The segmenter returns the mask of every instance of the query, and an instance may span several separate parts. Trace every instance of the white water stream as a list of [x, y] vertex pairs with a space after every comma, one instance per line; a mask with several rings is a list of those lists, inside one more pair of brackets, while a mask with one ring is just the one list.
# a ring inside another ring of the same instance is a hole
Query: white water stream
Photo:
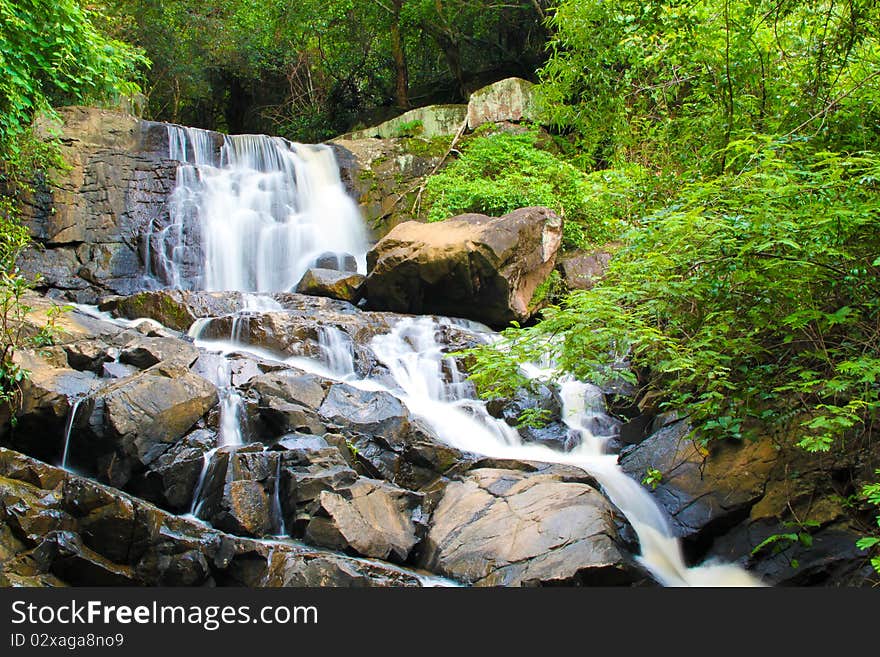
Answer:
[[[172, 287], [216, 291], [280, 292], [292, 290], [316, 258], [326, 252], [353, 255], [362, 274], [366, 271], [367, 234], [357, 205], [346, 193], [330, 146], [294, 144], [281, 138], [262, 135], [225, 135], [217, 153], [213, 132], [171, 125], [168, 129], [170, 159], [179, 161], [176, 187], [170, 201], [170, 223], [156, 233], [150, 243], [159, 244], [155, 257], [147, 256], [153, 268], [152, 274]], [[188, 267], [195, 260], [195, 271]]]

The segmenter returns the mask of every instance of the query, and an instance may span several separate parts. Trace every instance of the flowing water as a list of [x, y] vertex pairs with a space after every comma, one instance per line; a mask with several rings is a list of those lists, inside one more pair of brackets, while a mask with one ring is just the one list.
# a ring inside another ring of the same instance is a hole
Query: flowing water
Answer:
[[332, 149], [328, 146], [294, 144], [283, 139], [261, 135], [223, 135], [219, 150], [215, 150], [215, 133], [172, 125], [168, 126], [169, 158], [179, 162], [176, 186], [170, 200], [170, 220], [167, 226], [156, 228], [148, 242], [154, 252], [147, 257], [152, 275], [171, 287], [215, 291], [279, 292], [292, 290], [316, 258], [326, 252], [353, 255], [362, 274], [366, 269], [367, 234], [357, 206], [344, 190]]
[[68, 416], [64, 432], [64, 445], [61, 466], [63, 469], [68, 470], [68, 461], [70, 442], [76, 415], [79, 407], [85, 398], [80, 398], [73, 401]]
[[[217, 152], [208, 132], [171, 126], [169, 130], [170, 157], [180, 161], [176, 188], [172, 200], [171, 223], [156, 234], [159, 252], [154, 274], [166, 283], [180, 288], [268, 293], [290, 290], [317, 256], [327, 252], [354, 255], [361, 271], [365, 271], [366, 233], [357, 208], [342, 187], [332, 152], [328, 147], [295, 145], [278, 138], [259, 136], [225, 136]], [[663, 511], [644, 487], [621, 471], [615, 455], [606, 453], [606, 445], [617, 429], [617, 422], [607, 415], [600, 389], [566, 377], [556, 377], [551, 368], [524, 365], [524, 372], [558, 387], [563, 404], [563, 421], [579, 441], [577, 447], [565, 453], [542, 445], [524, 443], [516, 429], [491, 416], [437, 338], [444, 324], [453, 324], [482, 340], [494, 339], [485, 327], [463, 320], [412, 317], [401, 320], [386, 334], [375, 337], [368, 346], [391, 376], [381, 380], [357, 378], [352, 340], [342, 329], [327, 325], [319, 331], [320, 358], [287, 358], [247, 345], [242, 328], [249, 314], [281, 309], [272, 299], [256, 294], [246, 297], [246, 311], [238, 315], [228, 340], [204, 340], [202, 335], [210, 320], [200, 321], [189, 331], [198, 346], [222, 357], [234, 351], [247, 352], [371, 391], [384, 390], [398, 397], [414, 415], [422, 419], [441, 441], [462, 450], [496, 458], [539, 461], [577, 466], [592, 475], [628, 519], [639, 537], [642, 564], [663, 584], [671, 586], [747, 586], [761, 583], [737, 565], [714, 563], [688, 567]], [[241, 398], [234, 386], [230, 369], [219, 365], [214, 376], [221, 398], [221, 423], [218, 447], [242, 444]], [[213, 452], [208, 452], [193, 504], [193, 513], [197, 513], [203, 480]], [[186, 268], [193, 252], [199, 254], [195, 267]], [[276, 472], [276, 505], [280, 472]], [[283, 533], [283, 521], [275, 526]]]

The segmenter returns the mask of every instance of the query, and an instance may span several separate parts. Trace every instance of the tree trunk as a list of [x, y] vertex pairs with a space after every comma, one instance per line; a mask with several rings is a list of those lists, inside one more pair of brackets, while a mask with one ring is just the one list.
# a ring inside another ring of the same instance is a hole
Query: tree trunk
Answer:
[[400, 16], [403, 0], [394, 0], [393, 4], [394, 8], [391, 25], [391, 47], [395, 70], [395, 97], [398, 108], [408, 109], [410, 105], [408, 94], [408, 69], [405, 50], [400, 27]]

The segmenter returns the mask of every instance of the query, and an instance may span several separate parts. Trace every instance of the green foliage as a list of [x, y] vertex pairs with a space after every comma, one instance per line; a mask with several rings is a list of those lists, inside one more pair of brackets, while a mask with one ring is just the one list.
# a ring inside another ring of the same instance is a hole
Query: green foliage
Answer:
[[643, 485], [650, 486], [652, 490], [656, 490], [657, 486], [662, 482], [663, 476], [662, 472], [654, 468], [648, 468], [641, 482]]
[[540, 428], [544, 427], [552, 418], [552, 411], [545, 409], [536, 407], [524, 409], [518, 416], [517, 421], [516, 428], [523, 428], [527, 427]]
[[[767, 551], [772, 555], [783, 554], [792, 548], [799, 545], [805, 548], [810, 548], [813, 544], [813, 538], [808, 529], [818, 527], [819, 523], [810, 521], [802, 523], [788, 522], [782, 523], [785, 528], [797, 530], [789, 532], [772, 534], [752, 549], [751, 555], [755, 556]], [[799, 563], [797, 559], [789, 559], [789, 563], [792, 568], [799, 568]]]
[[46, 2], [38, 0], [0, 0], [0, 166], [0, 337], [0, 402], [13, 407], [19, 400], [19, 386], [28, 374], [14, 360], [15, 351], [23, 347], [38, 347], [50, 344], [56, 311], [50, 312], [49, 323], [34, 335], [26, 334], [24, 318], [32, 310], [23, 301], [24, 294], [34, 284], [21, 275], [16, 265], [19, 255], [30, 243], [29, 232], [19, 222], [21, 205], [49, 169], [63, 170], [64, 166], [57, 143], [49, 136], [39, 134], [33, 124], [38, 112], [53, 118], [55, 106], [89, 102], [116, 102], [137, 92], [138, 88], [132, 80], [138, 67], [147, 63], [140, 53], [123, 43], [103, 36], [92, 22], [94, 15], [73, 0]]
[[110, 100], [134, 94], [139, 88], [131, 81], [138, 66], [145, 65], [146, 61], [139, 53], [122, 42], [106, 38], [96, 30], [91, 20], [92, 14], [73, 0], [46, 2], [39, 0], [0, 0], [0, 120], [0, 156], [17, 155], [23, 141], [19, 138], [29, 129], [34, 115], [39, 112], [51, 112], [52, 106], [93, 101]]
[[605, 242], [618, 236], [624, 226], [658, 194], [659, 179], [638, 166], [612, 171], [602, 171], [586, 174], [558, 156], [540, 147], [538, 133], [513, 134], [503, 133], [474, 137], [464, 146], [460, 157], [428, 180], [426, 187], [426, 212], [428, 221], [439, 221], [458, 214], [472, 212], [501, 216], [518, 208], [530, 206], [547, 206], [564, 217], [564, 245], [568, 248], [586, 247]]
[[603, 282], [593, 290], [573, 293], [557, 308], [545, 311], [543, 322], [526, 330], [507, 330], [500, 345], [477, 348], [472, 376], [483, 394], [502, 396], [522, 383], [516, 363], [551, 357], [562, 370], [599, 383], [622, 378], [664, 391], [666, 407], [685, 411], [704, 442], [714, 438], [756, 438], [772, 430], [797, 429], [802, 447], [820, 452], [874, 421], [880, 408], [879, 352], [880, 293], [877, 258], [880, 248], [880, 157], [870, 152], [852, 156], [810, 151], [805, 144], [765, 140], [731, 145], [728, 158], [741, 166], [737, 173], [686, 184], [675, 201], [645, 218], [641, 227], [630, 232]]
[[[856, 542], [857, 549], [870, 551], [876, 555], [871, 557], [871, 563], [875, 570], [880, 574], [880, 534], [874, 534], [876, 535], [863, 537]], [[868, 503], [880, 509], [880, 483], [867, 484], [862, 488], [861, 495], [866, 499]], [[880, 527], [880, 514], [876, 519], [878, 527]], [[880, 470], [876, 470], [875, 474], [880, 475]]]
[[808, 123], [832, 150], [866, 149], [878, 136], [877, 73], [880, 60], [880, 5], [870, 0], [841, 3], [833, 0], [755, 0], [748, 2], [718, 0], [641, 2], [637, 0], [561, 0], [551, 19], [550, 59], [542, 72], [543, 108], [554, 125], [577, 134], [583, 149], [597, 162], [646, 161], [669, 164], [676, 168], [718, 172], [726, 167], [724, 150], [729, 142], [754, 131], [772, 134], [798, 133]]

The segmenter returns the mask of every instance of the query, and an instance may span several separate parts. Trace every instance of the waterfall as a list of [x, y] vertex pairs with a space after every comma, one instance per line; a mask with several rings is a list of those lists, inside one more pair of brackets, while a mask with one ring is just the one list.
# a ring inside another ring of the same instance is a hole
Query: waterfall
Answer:
[[150, 274], [170, 287], [214, 291], [278, 292], [291, 291], [318, 256], [327, 252], [353, 255], [362, 274], [366, 271], [367, 234], [357, 206], [344, 190], [333, 151], [329, 146], [294, 144], [281, 138], [262, 135], [223, 135], [219, 153], [214, 151], [214, 140], [219, 133], [168, 125], [169, 158], [179, 162], [175, 189], [170, 200], [168, 225], [154, 229], [148, 240]]
[[[549, 364], [523, 366], [524, 373], [558, 387], [563, 404], [562, 421], [580, 440], [577, 448], [564, 453], [543, 445], [524, 443], [516, 429], [491, 416], [436, 337], [445, 323], [485, 341], [495, 339], [485, 327], [471, 322], [424, 317], [400, 319], [388, 333], [374, 337], [368, 346], [391, 376], [382, 380], [357, 378], [353, 340], [339, 328], [327, 325], [319, 329], [320, 358], [280, 357], [245, 344], [249, 312], [280, 311], [278, 303], [253, 293], [245, 297], [245, 311], [236, 315], [229, 340], [205, 341], [200, 334], [210, 320], [199, 321], [189, 330], [198, 347], [217, 353], [221, 361], [211, 375], [220, 392], [221, 414], [218, 447], [242, 444], [241, 416], [242, 400], [233, 383], [227, 355], [233, 351], [246, 352], [371, 391], [386, 391], [398, 397], [442, 442], [461, 450], [496, 458], [575, 465], [594, 477], [612, 502], [625, 514], [641, 542], [640, 561], [661, 584], [707, 586], [761, 585], [758, 580], [736, 565], [711, 563], [688, 567], [666, 516], [647, 490], [621, 470], [616, 455], [607, 453], [607, 444], [619, 425], [605, 412], [603, 395], [595, 386], [557, 375]], [[282, 139], [258, 135], [222, 136], [194, 129], [169, 126], [169, 157], [179, 162], [176, 188], [172, 196], [169, 222], [150, 235], [152, 274], [167, 284], [185, 289], [263, 293], [288, 291], [296, 285], [307, 268], [325, 252], [355, 256], [359, 271], [365, 272], [366, 232], [357, 207], [343, 188], [331, 148], [293, 144]], [[273, 510], [276, 527], [283, 533], [279, 494], [280, 457], [276, 464]], [[191, 510], [196, 516], [213, 451], [207, 452]]]

